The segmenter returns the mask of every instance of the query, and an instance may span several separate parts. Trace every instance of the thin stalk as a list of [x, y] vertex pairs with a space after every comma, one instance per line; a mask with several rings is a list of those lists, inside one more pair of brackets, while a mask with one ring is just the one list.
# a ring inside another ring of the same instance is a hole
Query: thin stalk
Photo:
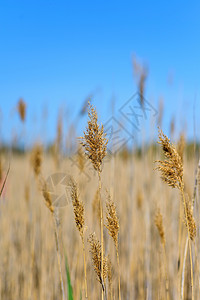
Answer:
[[82, 241], [83, 253], [84, 267], [85, 282], [85, 295], [86, 299], [88, 299], [87, 292], [87, 280], [86, 265], [85, 250], [85, 248], [84, 239], [82, 235]]
[[182, 273], [181, 288], [181, 300], [185, 299], [184, 298], [184, 289], [185, 273], [185, 269], [186, 261], [188, 246], [188, 241], [189, 239], [187, 235], [187, 237], [185, 247], [184, 255], [183, 266]]
[[178, 282], [179, 290], [179, 294], [181, 294], [180, 288], [181, 276], [181, 272], [182, 260], [181, 249], [182, 233], [182, 218], [183, 220], [182, 211], [182, 204], [180, 200], [179, 205], [179, 225], [178, 242], [179, 251], [178, 260]]
[[[104, 252], [104, 248], [103, 231], [103, 212], [101, 196], [101, 177], [100, 172], [98, 172], [99, 186], [99, 199], [100, 215], [101, 221], [100, 225], [101, 237], [101, 275], [103, 284], [104, 284], [103, 279], [103, 266], [104, 260], [103, 262]], [[104, 299], [104, 290], [102, 287], [102, 300]]]
[[120, 267], [119, 258], [118, 245], [116, 248], [117, 257], [118, 271], [118, 282], [119, 296], [119, 300], [121, 300], [121, 296], [120, 281]]
[[185, 198], [183, 190], [183, 186], [181, 186], [181, 192], [183, 200], [185, 213], [186, 218], [186, 222], [188, 234], [188, 238], [189, 250], [190, 259], [191, 273], [191, 280], [192, 296], [192, 300], [194, 300], [193, 282], [193, 270], [192, 255], [191, 243], [190, 236], [189, 227], [188, 218], [186, 204]]
[[55, 237], [56, 247], [57, 259], [59, 272], [60, 286], [62, 294], [62, 300], [65, 300], [64, 287], [62, 275], [61, 264], [61, 259], [59, 243], [59, 239], [57, 229], [56, 217], [54, 213], [52, 213], [52, 216], [54, 224], [54, 229]]
[[168, 278], [167, 265], [166, 249], [165, 245], [162, 243], [163, 246], [164, 258], [165, 274], [165, 286], [167, 298], [167, 300], [171, 299], [169, 297], [169, 282]]

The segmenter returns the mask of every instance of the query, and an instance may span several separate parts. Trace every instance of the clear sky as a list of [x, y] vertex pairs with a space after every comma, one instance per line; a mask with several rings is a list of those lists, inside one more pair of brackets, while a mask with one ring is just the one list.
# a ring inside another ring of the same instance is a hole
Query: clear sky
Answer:
[[[188, 137], [193, 138], [193, 115], [195, 106], [195, 125], [199, 128], [200, 98], [200, 1], [95, 1], [25, 0], [0, 0], [0, 84], [1, 134], [6, 141], [10, 140], [13, 135], [22, 130], [15, 108], [20, 96], [26, 101], [28, 112], [25, 132], [28, 141], [45, 135], [46, 142], [55, 136], [57, 118], [59, 111], [63, 114], [65, 129], [69, 128], [71, 123], [77, 121], [77, 117], [83, 103], [89, 94], [93, 95], [93, 102], [97, 108], [102, 122], [106, 122], [112, 114], [112, 104], [115, 100], [115, 111], [119, 109], [137, 89], [133, 76], [132, 56], [136, 55], [140, 62], [148, 65], [149, 72], [145, 94], [146, 99], [157, 109], [160, 97], [164, 98], [164, 120], [163, 127], [167, 133], [170, 121], [173, 116], [179, 129], [186, 128]], [[77, 128], [78, 134], [82, 132], [86, 121], [86, 117], [79, 121]], [[199, 129], [195, 135], [199, 138]], [[43, 119], [46, 114], [48, 119]]]

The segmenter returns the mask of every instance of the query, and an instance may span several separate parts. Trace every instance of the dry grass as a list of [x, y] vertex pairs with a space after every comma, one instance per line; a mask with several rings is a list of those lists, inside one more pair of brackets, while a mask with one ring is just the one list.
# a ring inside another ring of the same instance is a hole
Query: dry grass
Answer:
[[[157, 149], [153, 152], [145, 152], [139, 157], [136, 152], [126, 154], [126, 159], [119, 153], [110, 161], [103, 164], [107, 143], [103, 128], [99, 125], [95, 109], [90, 105], [88, 125], [82, 141], [83, 148], [92, 164], [92, 169], [83, 156], [75, 158], [82, 160], [75, 166], [68, 157], [59, 157], [61, 164], [55, 165], [53, 156], [38, 149], [20, 156], [13, 155], [10, 172], [0, 202], [0, 226], [1, 230], [0, 247], [0, 299], [5, 300], [47, 299], [51, 300], [67, 298], [67, 279], [64, 269], [64, 252], [68, 260], [74, 299], [95, 299], [119, 299], [196, 299], [200, 299], [199, 278], [199, 267], [200, 253], [198, 245], [200, 241], [199, 226], [200, 217], [199, 198], [199, 169], [194, 158], [187, 157], [184, 152], [184, 141], [180, 139], [178, 148], [172, 144], [167, 136], [160, 132], [159, 139], [164, 154]], [[58, 182], [67, 198], [64, 206], [56, 206], [46, 180], [48, 176], [57, 173], [67, 173], [72, 176], [65, 186]], [[155, 159], [164, 184], [153, 169]], [[1, 162], [7, 161], [7, 154], [1, 154]], [[7, 169], [2, 168], [2, 179], [4, 179]], [[107, 190], [112, 190], [111, 196], [107, 194]], [[39, 190], [37, 181], [41, 182]], [[97, 232], [91, 236], [89, 232]], [[195, 175], [194, 164], [197, 170]], [[179, 195], [181, 200], [177, 201]]]

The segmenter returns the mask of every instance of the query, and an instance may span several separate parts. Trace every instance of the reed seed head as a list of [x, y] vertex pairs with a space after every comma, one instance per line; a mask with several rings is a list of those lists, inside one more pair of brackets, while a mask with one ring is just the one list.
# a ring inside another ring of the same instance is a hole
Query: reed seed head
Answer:
[[165, 235], [163, 223], [163, 218], [161, 212], [160, 214], [160, 210], [158, 210], [155, 216], [155, 220], [154, 221], [159, 233], [161, 240], [162, 244], [165, 245]]
[[117, 216], [116, 209], [116, 207], [113, 200], [111, 198], [110, 194], [108, 194], [108, 198], [106, 204], [107, 211], [106, 214], [106, 218], [107, 222], [106, 227], [108, 230], [111, 237], [112, 237], [115, 244], [116, 250], [118, 246], [118, 242], [119, 224], [119, 220]]
[[[193, 214], [193, 210], [192, 201], [190, 201], [190, 199], [188, 195], [187, 193], [185, 197], [186, 210], [185, 214], [185, 218], [184, 222], [187, 228], [187, 223], [189, 228], [189, 236], [192, 241], [194, 241], [194, 240], [196, 236], [196, 225]], [[188, 219], [188, 223], [187, 222]]]
[[54, 210], [55, 210], [53, 205], [50, 193], [48, 189], [48, 186], [45, 180], [43, 179], [41, 179], [41, 188], [44, 199], [46, 205], [52, 214], [53, 212], [54, 214]]
[[161, 144], [163, 151], [164, 155], [166, 159], [163, 161], [160, 160], [156, 161], [159, 165], [155, 168], [161, 172], [161, 177], [163, 181], [173, 188], [183, 189], [183, 165], [182, 160], [179, 154], [173, 144], [171, 144], [169, 138], [165, 135], [163, 133], [161, 129], [159, 132], [159, 140], [161, 140], [157, 143]]
[[73, 179], [74, 178], [70, 178], [71, 194], [72, 201], [74, 212], [76, 225], [79, 231], [82, 238], [83, 238], [83, 234], [85, 221], [84, 214], [84, 207], [83, 203], [79, 198], [77, 184]]
[[138, 88], [140, 96], [140, 103], [142, 107], [143, 109], [144, 107], [144, 96], [145, 84], [148, 74], [148, 70], [146, 66], [145, 65], [141, 65], [136, 59], [137, 58], [133, 57], [133, 67], [134, 75], [137, 81]]
[[37, 177], [41, 172], [42, 158], [43, 150], [41, 146], [37, 145], [38, 146], [35, 146], [32, 152], [31, 158], [31, 162], [34, 172], [35, 176]]
[[85, 149], [85, 153], [86, 155], [91, 161], [95, 170], [99, 172], [103, 171], [102, 170], [102, 164], [103, 160], [106, 155], [106, 152], [108, 140], [106, 139], [106, 135], [104, 132], [104, 128], [102, 124], [100, 128], [100, 125], [98, 123], [97, 113], [95, 108], [89, 103], [88, 115], [89, 119], [88, 121], [88, 125], [86, 129], [86, 132], [84, 132], [84, 137], [81, 137], [81, 144]]
[[23, 123], [25, 121], [26, 113], [26, 103], [22, 100], [24, 99], [20, 99], [18, 103], [18, 106], [17, 107], [20, 118]]
[[[102, 254], [100, 242], [97, 239], [95, 233], [92, 234], [91, 233], [88, 240], [90, 244], [90, 252], [92, 256], [92, 259], [94, 270], [97, 276], [98, 281], [99, 281], [102, 286], [102, 287], [104, 291], [104, 283], [107, 276], [107, 270], [108, 272], [107, 265], [107, 261], [106, 257], [104, 257], [103, 262], [103, 272], [101, 272], [101, 256]], [[103, 275], [103, 279], [102, 277]]]
[[112, 285], [113, 271], [113, 269], [110, 257], [108, 255], [107, 262], [108, 276], [108, 281], [111, 288]]

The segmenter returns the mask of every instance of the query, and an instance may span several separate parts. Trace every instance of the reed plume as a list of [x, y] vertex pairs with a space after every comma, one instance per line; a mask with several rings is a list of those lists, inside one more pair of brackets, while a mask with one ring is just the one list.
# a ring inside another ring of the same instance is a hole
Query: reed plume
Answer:
[[102, 170], [102, 166], [103, 160], [106, 155], [106, 152], [108, 140], [106, 139], [106, 135], [104, 132], [104, 128], [102, 124], [100, 128], [100, 126], [97, 121], [98, 121], [97, 113], [95, 108], [89, 103], [88, 102], [89, 107], [88, 112], [89, 121], [88, 119], [88, 125], [86, 129], [86, 132], [84, 132], [84, 137], [81, 137], [81, 144], [85, 149], [85, 153], [88, 158], [92, 162], [93, 166], [96, 171], [101, 172]]
[[186, 211], [184, 212], [185, 214], [185, 218], [184, 222], [186, 226], [189, 230], [189, 237], [191, 241], [195, 241], [194, 240], [196, 236], [196, 225], [193, 214], [193, 209], [192, 202], [189, 197], [187, 193], [185, 196]]
[[137, 58], [133, 57], [133, 67], [134, 75], [136, 79], [138, 87], [138, 89], [140, 96], [140, 103], [142, 108], [144, 108], [144, 96], [145, 84], [148, 74], [148, 70], [146, 66], [142, 66], [136, 59]]
[[106, 227], [108, 229], [109, 233], [113, 240], [115, 245], [117, 257], [118, 269], [118, 281], [119, 295], [119, 299], [121, 299], [120, 282], [120, 273], [119, 254], [119, 247], [118, 240], [119, 228], [120, 228], [119, 224], [119, 220], [117, 216], [116, 209], [116, 207], [113, 200], [111, 198], [110, 194], [108, 193], [106, 205], [107, 210], [106, 214], [106, 218], [107, 222]]
[[45, 203], [45, 204], [52, 214], [53, 212], [54, 214], [55, 208], [53, 205], [51, 195], [49, 191], [48, 186], [45, 180], [43, 179], [41, 179], [41, 189], [42, 193]]
[[107, 261], [106, 257], [104, 257], [103, 262], [103, 268], [102, 265], [102, 260], [101, 256], [102, 254], [100, 242], [97, 239], [95, 233], [92, 234], [91, 233], [88, 240], [90, 244], [90, 252], [92, 256], [92, 258], [94, 270], [97, 276], [97, 279], [100, 283], [102, 287], [103, 292], [105, 292], [105, 280], [107, 276]]
[[115, 245], [116, 249], [118, 249], [118, 242], [119, 224], [119, 220], [117, 216], [116, 209], [116, 207], [112, 199], [111, 198], [110, 194], [108, 194], [108, 199], [106, 203], [107, 212], [106, 213], [106, 217], [107, 221], [106, 228], [108, 229], [109, 233], [113, 240]]
[[154, 221], [159, 233], [161, 240], [162, 243], [165, 247], [165, 241], [166, 243], [165, 236], [165, 235], [163, 223], [163, 218], [161, 212], [160, 214], [160, 210], [158, 210], [155, 216], [155, 220]]
[[39, 174], [41, 174], [42, 159], [43, 151], [42, 146], [38, 145], [36, 145], [32, 151], [31, 158], [31, 162], [35, 176], [38, 177]]
[[[99, 194], [99, 203], [101, 218], [100, 229], [101, 227], [101, 252], [102, 250], [101, 257], [102, 261], [101, 264], [102, 268], [102, 272], [101, 277], [103, 278], [104, 254], [104, 250], [103, 227], [103, 208], [101, 196], [101, 176], [103, 160], [106, 155], [106, 153], [108, 141], [104, 132], [104, 128], [102, 124], [100, 128], [100, 125], [98, 123], [98, 119], [96, 110], [89, 102], [88, 105], [89, 106], [88, 111], [88, 122], [86, 130], [86, 132], [84, 132], [84, 136], [80, 138], [81, 140], [81, 144], [84, 148], [85, 149], [85, 153], [89, 160], [91, 161], [94, 168], [97, 172], [98, 174], [98, 178], [99, 186], [98, 184]], [[103, 300], [103, 288], [102, 290], [102, 300]]]
[[163, 133], [161, 129], [159, 132], [159, 140], [161, 140], [157, 143], [161, 144], [164, 155], [166, 159], [163, 161], [160, 160], [156, 161], [159, 165], [155, 168], [161, 172], [161, 179], [173, 188], [178, 188], [180, 191], [183, 187], [183, 167], [182, 160], [180, 156], [175, 148], [173, 144], [171, 144], [169, 138], [165, 135]]
[[85, 283], [85, 289], [86, 299], [87, 297], [87, 283], [86, 264], [85, 253], [84, 234], [85, 220], [84, 211], [84, 207], [83, 203], [79, 198], [77, 185], [71, 176], [70, 180], [71, 192], [72, 203], [74, 211], [76, 226], [80, 234], [82, 242], [83, 254], [84, 267]]
[[23, 99], [20, 99], [18, 103], [18, 106], [17, 107], [20, 118], [22, 122], [24, 122], [26, 117], [26, 104]]
[[161, 144], [164, 155], [166, 159], [163, 161], [160, 160], [156, 161], [159, 165], [155, 168], [161, 172], [161, 177], [163, 181], [173, 188], [177, 188], [180, 192], [183, 204], [185, 219], [185, 223], [187, 230], [189, 241], [188, 241], [190, 253], [191, 278], [192, 294], [192, 300], [194, 299], [193, 284], [193, 267], [192, 258], [191, 241], [193, 241], [196, 234], [196, 228], [195, 221], [193, 215], [193, 211], [189, 203], [190, 203], [185, 195], [184, 191], [183, 172], [183, 160], [176, 149], [174, 145], [170, 143], [170, 141], [167, 136], [163, 134], [162, 129], [159, 132], [159, 144]]

